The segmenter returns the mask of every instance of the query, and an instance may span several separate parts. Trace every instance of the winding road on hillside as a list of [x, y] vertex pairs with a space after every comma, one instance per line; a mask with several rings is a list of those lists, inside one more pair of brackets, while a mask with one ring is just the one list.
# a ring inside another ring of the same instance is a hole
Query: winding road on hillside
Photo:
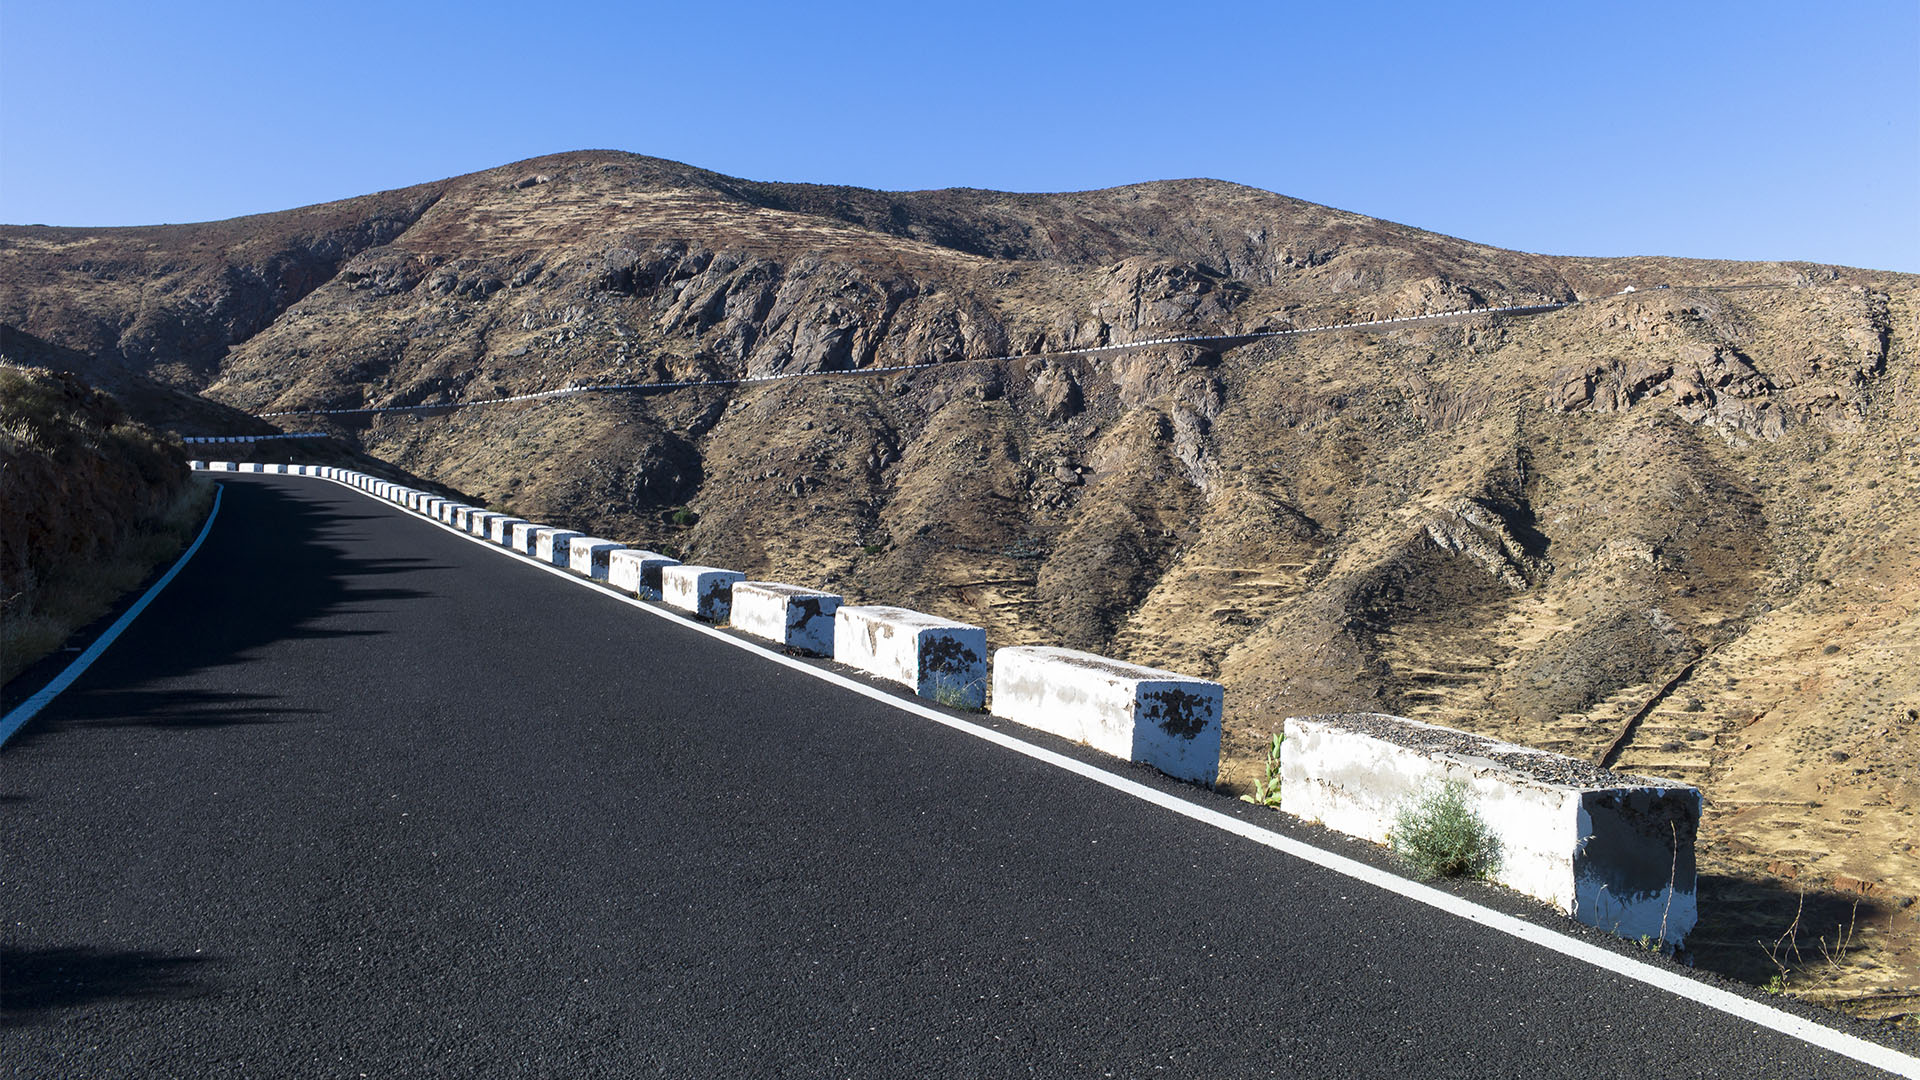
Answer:
[[[11, 1076], [1209, 1076], [1881, 1076], [1856, 1061], [1311, 865], [634, 607], [320, 479], [233, 475], [206, 545], [109, 653], [0, 751], [4, 844], [1, 1069]], [[1328, 844], [1318, 831], [1140, 769], [1102, 763], [1165, 794]], [[1473, 886], [1477, 901], [1533, 912], [1496, 889]], [[1021, 734], [1086, 762], [1087, 751]]]

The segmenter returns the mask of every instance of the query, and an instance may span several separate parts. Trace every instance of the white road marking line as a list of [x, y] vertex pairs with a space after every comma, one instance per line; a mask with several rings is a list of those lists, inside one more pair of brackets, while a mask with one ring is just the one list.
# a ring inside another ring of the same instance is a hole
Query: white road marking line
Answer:
[[225, 485], [216, 484], [214, 503], [199, 535], [167, 572], [157, 581], [89, 647], [48, 684], [0, 719], [0, 747], [4, 745], [18, 730], [83, 674], [131, 624], [188, 563], [207, 537], [219, 512]]
[[[1609, 950], [1260, 827], [1242, 819], [1183, 800], [1130, 779], [1005, 734], [928, 708], [915, 702], [755, 644], [650, 603], [626, 596], [589, 579], [396, 506], [422, 521], [625, 604], [831, 684], [1082, 777], [1135, 798], [1333, 872], [1596, 967], [1911, 1080], [1920, 1080], [1920, 1059]], [[332, 481], [352, 490], [361, 490], [343, 482]], [[386, 499], [363, 492], [381, 503]]]

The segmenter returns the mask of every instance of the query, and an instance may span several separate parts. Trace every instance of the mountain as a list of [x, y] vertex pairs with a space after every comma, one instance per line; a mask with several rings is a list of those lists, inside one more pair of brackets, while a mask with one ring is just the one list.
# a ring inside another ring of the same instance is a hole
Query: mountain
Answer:
[[[1920, 411], [1913, 276], [1810, 264], [1548, 257], [1500, 250], [1214, 180], [1178, 180], [1051, 196], [962, 190], [894, 192], [748, 181], [630, 154], [584, 151], [316, 207], [207, 224], [125, 229], [0, 228], [0, 322], [11, 336], [86, 357], [96, 371], [244, 413], [447, 404], [569, 387], [846, 372], [758, 384], [587, 394], [464, 409], [278, 418], [290, 430], [332, 430], [357, 447], [490, 504], [748, 572], [957, 616], [986, 626], [995, 642], [1065, 644], [1217, 678], [1229, 685], [1229, 779], [1245, 783], [1284, 715], [1334, 709], [1396, 712], [1702, 784], [1711, 800], [1703, 866], [1724, 900], [1699, 934], [1702, 960], [1759, 979], [1803, 889], [1814, 890], [1805, 930], [1858, 897], [1870, 912], [1854, 948], [1874, 965], [1793, 963], [1792, 987], [1847, 996], [1920, 983], [1920, 929], [1901, 900], [1920, 893], [1920, 666], [1913, 662], [1920, 591]], [[1234, 335], [1486, 306], [1569, 303], [1548, 313], [1089, 354], [1073, 350], [1185, 334]], [[219, 419], [177, 408], [169, 421], [189, 433], [218, 433]]]

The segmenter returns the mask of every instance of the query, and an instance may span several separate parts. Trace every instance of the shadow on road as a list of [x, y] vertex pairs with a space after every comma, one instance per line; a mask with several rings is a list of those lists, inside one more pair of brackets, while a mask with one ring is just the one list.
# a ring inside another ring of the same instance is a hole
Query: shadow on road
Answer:
[[112, 951], [78, 947], [28, 947], [0, 946], [0, 1028], [17, 1027], [50, 1020], [53, 1011], [117, 999], [188, 997], [208, 992], [201, 976], [210, 959], [199, 956], [171, 956], [143, 951]]
[[[71, 688], [5, 745], [8, 752], [58, 731], [143, 725], [162, 728], [201, 729], [276, 722], [306, 711], [277, 707], [274, 696], [220, 692], [180, 686], [194, 673], [240, 662], [265, 645], [292, 640], [376, 636], [386, 631], [339, 626], [335, 617], [405, 603], [429, 594], [417, 589], [375, 586], [380, 577], [451, 569], [424, 557], [370, 558], [354, 554], [366, 546], [357, 539], [383, 516], [302, 499], [272, 482], [226, 482], [221, 513], [201, 550], [151, 606]], [[74, 656], [69, 652], [26, 671], [0, 691], [0, 709], [10, 708], [48, 684]], [[110, 619], [87, 630], [82, 640], [98, 638]], [[360, 496], [313, 488], [344, 501]]]

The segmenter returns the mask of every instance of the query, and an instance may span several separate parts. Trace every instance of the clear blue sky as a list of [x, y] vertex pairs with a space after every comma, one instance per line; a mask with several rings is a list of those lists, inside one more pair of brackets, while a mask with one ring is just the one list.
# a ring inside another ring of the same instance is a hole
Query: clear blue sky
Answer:
[[614, 148], [671, 158], [734, 175], [900, 189], [960, 186], [1051, 192], [1186, 176], [1211, 176], [1505, 247], [1560, 254], [1644, 254], [1822, 261], [1920, 272], [1920, 0], [1572, 4], [976, 2], [650, 4], [601, 2], [340, 3], [84, 0], [0, 0], [0, 222], [96, 225], [194, 221], [279, 209], [416, 183], [567, 149]]

